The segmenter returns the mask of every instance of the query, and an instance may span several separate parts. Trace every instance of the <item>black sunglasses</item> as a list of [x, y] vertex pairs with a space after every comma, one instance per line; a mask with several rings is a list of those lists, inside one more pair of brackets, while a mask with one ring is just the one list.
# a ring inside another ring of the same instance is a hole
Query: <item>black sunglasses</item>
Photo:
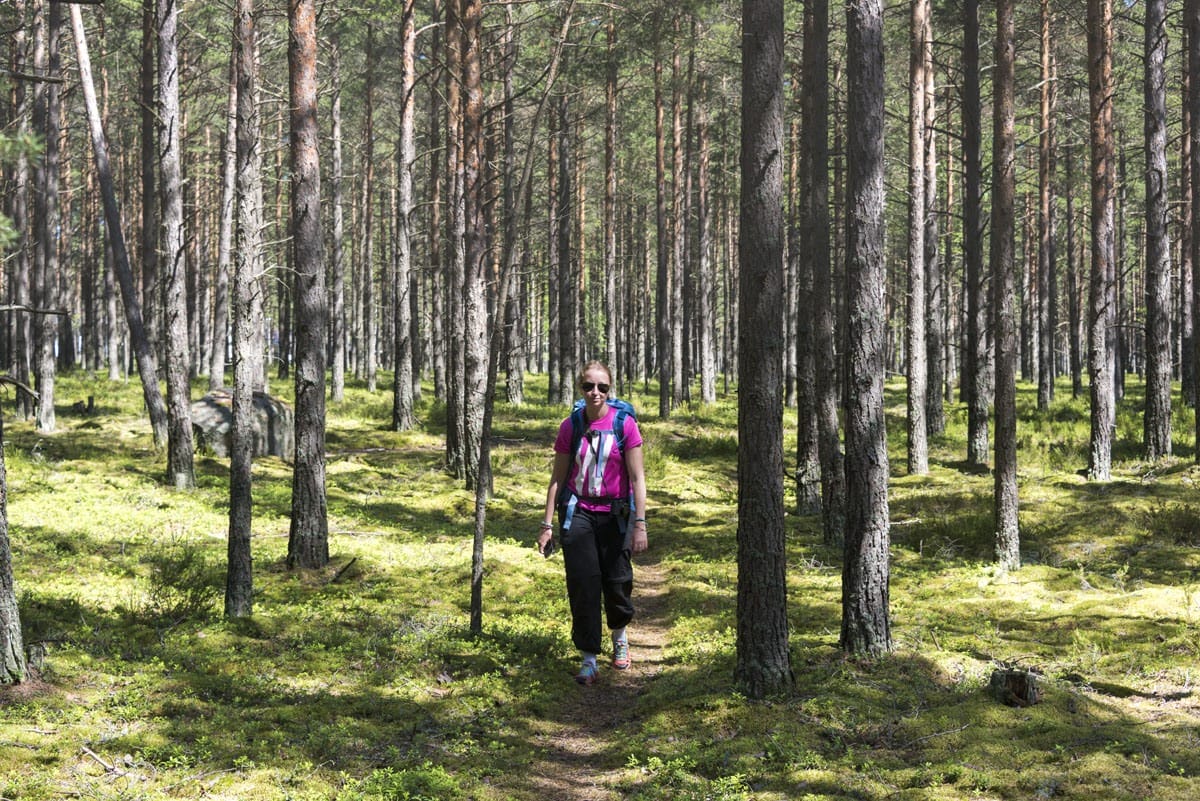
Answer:
[[593, 389], [597, 389], [602, 393], [608, 394], [610, 388], [610, 384], [590, 382], [586, 381], [581, 383], [581, 387], [583, 391], [588, 392], [592, 391]]

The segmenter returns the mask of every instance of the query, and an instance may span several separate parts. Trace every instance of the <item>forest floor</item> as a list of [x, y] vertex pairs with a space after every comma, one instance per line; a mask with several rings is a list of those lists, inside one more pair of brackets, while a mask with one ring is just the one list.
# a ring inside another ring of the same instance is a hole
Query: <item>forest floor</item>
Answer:
[[638, 733], [638, 700], [662, 671], [668, 632], [665, 576], [660, 566], [640, 565], [635, 569], [637, 619], [629, 628], [632, 665], [624, 671], [616, 671], [601, 658], [601, 675], [598, 683], [562, 695], [558, 709], [538, 723], [533, 743], [537, 756], [527, 772], [507, 778], [519, 786], [523, 777], [537, 797], [570, 801], [615, 801], [625, 796], [615, 788], [629, 775], [628, 766], [614, 757], [611, 746], [615, 737], [636, 740]]
[[[198, 454], [195, 491], [175, 491], [164, 484], [165, 456], [154, 449], [137, 385], [68, 374], [59, 378], [59, 431], [42, 436], [27, 421], [3, 420], [8, 516], [25, 643], [43, 659], [33, 681], [0, 690], [0, 801], [205, 799], [287, 801], [1034, 801], [1193, 801], [1200, 796], [1200, 489], [1192, 411], [1175, 404], [1175, 456], [1152, 464], [1139, 459], [1140, 385], [1131, 380], [1118, 419], [1112, 482], [1086, 481], [1088, 411], [1066, 388], [1048, 411], [1038, 412], [1032, 386], [1019, 392], [1021, 569], [1004, 573], [993, 564], [992, 476], [963, 464], [966, 410], [948, 405], [946, 433], [932, 438], [929, 475], [904, 472], [903, 386], [888, 384], [891, 626], [895, 652], [878, 659], [851, 659], [839, 649], [841, 553], [823, 544], [819, 518], [796, 515], [790, 477], [787, 493], [788, 619], [794, 690], [758, 702], [736, 687], [737, 398], [641, 417], [649, 492], [650, 549], [635, 559], [637, 618], [630, 629], [633, 667], [620, 673], [603, 661], [599, 684], [577, 686], [560, 556], [544, 560], [532, 547], [544, 499], [553, 436], [565, 410], [540, 400], [497, 408], [494, 456], [496, 491], [486, 513], [482, 631], [469, 630], [474, 495], [444, 469], [444, 407], [425, 396], [413, 432], [389, 432], [390, 394], [355, 385], [329, 411], [327, 473], [331, 563], [318, 571], [287, 570], [291, 467], [275, 457], [254, 462], [254, 615], [229, 621], [221, 615], [228, 522], [228, 460]], [[1027, 668], [1040, 678], [1039, 704], [1004, 706], [987, 689], [999, 667]], [[545, 398], [545, 378], [529, 376], [527, 398]], [[95, 413], [74, 413], [71, 400], [96, 396]], [[794, 414], [788, 413], [785, 452], [795, 459]], [[632, 393], [638, 408], [654, 409], [655, 395]]]

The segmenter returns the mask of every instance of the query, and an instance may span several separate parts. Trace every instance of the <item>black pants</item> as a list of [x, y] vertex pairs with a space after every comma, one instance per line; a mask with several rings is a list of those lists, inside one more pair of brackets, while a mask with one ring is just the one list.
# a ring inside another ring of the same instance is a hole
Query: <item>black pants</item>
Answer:
[[577, 508], [574, 512], [571, 527], [562, 532], [561, 541], [566, 572], [566, 580], [572, 616], [572, 640], [580, 651], [599, 654], [602, 645], [601, 600], [609, 629], [621, 629], [632, 620], [635, 611], [631, 601], [633, 579], [630, 546], [615, 514], [607, 512], [593, 512]]

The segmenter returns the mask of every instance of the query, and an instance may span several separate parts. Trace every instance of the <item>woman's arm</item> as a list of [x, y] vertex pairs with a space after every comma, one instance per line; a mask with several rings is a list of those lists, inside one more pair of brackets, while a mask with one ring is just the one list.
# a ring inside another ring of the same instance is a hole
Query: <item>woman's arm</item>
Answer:
[[556, 452], [547, 493], [544, 515], [538, 540], [538, 550], [543, 552], [546, 545], [553, 537], [557, 502], [560, 488], [566, 480], [571, 461], [571, 454]]
[[629, 449], [625, 456], [625, 465], [630, 484], [630, 488], [634, 496], [635, 510], [633, 525], [632, 552], [637, 553], [645, 551], [648, 546], [646, 518], [646, 492], [643, 451], [641, 445]]

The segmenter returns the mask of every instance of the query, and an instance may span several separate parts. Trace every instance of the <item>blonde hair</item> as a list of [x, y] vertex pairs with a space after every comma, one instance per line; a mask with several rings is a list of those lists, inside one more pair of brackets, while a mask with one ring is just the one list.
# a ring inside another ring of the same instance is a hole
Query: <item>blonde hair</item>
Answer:
[[604, 363], [597, 360], [593, 360], [586, 363], [581, 370], [577, 378], [577, 383], [580, 384], [584, 381], [585, 374], [592, 370], [603, 370], [608, 377], [607, 383], [611, 386], [613, 382], [613, 378], [611, 370]]

